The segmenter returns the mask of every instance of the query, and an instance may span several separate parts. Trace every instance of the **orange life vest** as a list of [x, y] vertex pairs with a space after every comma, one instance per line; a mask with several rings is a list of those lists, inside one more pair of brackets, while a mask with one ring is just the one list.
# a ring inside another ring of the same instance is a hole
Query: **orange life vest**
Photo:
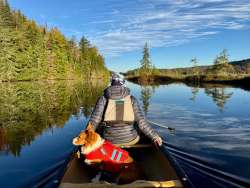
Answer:
[[119, 172], [121, 169], [124, 163], [124, 162], [129, 156], [128, 152], [118, 147], [114, 146], [111, 142], [107, 141], [104, 141], [103, 145], [100, 146], [100, 147], [93, 151], [85, 155], [85, 158], [89, 160], [101, 159], [102, 161], [103, 170], [105, 170], [111, 172]]

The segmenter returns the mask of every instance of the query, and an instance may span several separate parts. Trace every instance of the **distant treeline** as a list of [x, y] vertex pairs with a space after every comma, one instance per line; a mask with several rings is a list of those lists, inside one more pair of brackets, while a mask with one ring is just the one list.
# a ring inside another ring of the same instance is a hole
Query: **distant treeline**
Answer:
[[141, 66], [139, 68], [122, 73], [126, 79], [137, 82], [143, 83], [167, 81], [176, 81], [212, 82], [217, 81], [215, 82], [241, 81], [248, 80], [250, 77], [250, 59], [247, 59], [239, 61], [229, 62], [229, 56], [225, 48], [219, 55], [215, 57], [213, 65], [203, 66], [199, 66], [199, 61], [195, 58], [191, 59], [190, 63], [192, 64], [192, 67], [183, 68], [163, 69], [159, 69], [155, 67], [151, 61], [148, 46], [146, 42], [143, 51], [143, 56], [140, 62]]
[[[164, 69], [159, 69], [160, 71], [165, 72], [172, 71], [170, 72], [175, 71], [181, 74], [186, 75], [192, 74], [194, 71], [194, 70], [198, 68], [200, 73], [201, 74], [205, 74], [206, 72], [207, 71], [213, 67], [215, 65], [204, 65], [202, 66], [192, 67], [182, 68]], [[228, 63], [234, 67], [234, 71], [237, 73], [250, 74], [250, 58], [248, 59], [241, 60], [239, 61], [234, 61]]]
[[6, 0], [0, 0], [0, 81], [38, 80], [45, 79], [47, 80], [52, 79], [76, 79], [90, 77], [100, 77], [107, 76], [108, 72], [104, 62], [104, 58], [98, 51], [96, 47], [92, 46], [88, 40], [83, 36], [79, 44], [74, 37], [68, 39], [56, 28], [48, 28], [45, 26], [38, 26], [35, 21], [29, 19], [20, 12], [20, 10], [12, 10]]

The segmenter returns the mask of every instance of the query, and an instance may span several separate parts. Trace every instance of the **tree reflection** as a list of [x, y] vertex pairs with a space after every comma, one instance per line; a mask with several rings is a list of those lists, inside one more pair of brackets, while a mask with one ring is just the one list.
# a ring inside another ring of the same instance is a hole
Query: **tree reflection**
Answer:
[[151, 98], [155, 90], [155, 88], [151, 86], [142, 86], [141, 89], [141, 95], [140, 99], [142, 102], [143, 112], [144, 110], [145, 115], [147, 115], [149, 109], [150, 101]]
[[62, 127], [72, 114], [76, 115], [79, 113], [80, 107], [83, 107], [83, 113], [87, 118], [90, 114], [91, 110], [95, 104], [97, 99], [102, 93], [103, 89], [107, 85], [100, 82], [86, 83], [74, 81], [58, 81], [54, 82], [30, 82], [8, 83], [0, 83], [0, 90], [1, 93], [0, 98], [0, 150], [6, 152], [10, 152], [16, 156], [20, 154], [22, 146], [31, 144], [35, 137], [43, 133], [44, 131], [53, 127]]
[[205, 92], [208, 96], [212, 97], [213, 100], [218, 107], [221, 112], [223, 112], [225, 107], [226, 102], [230, 99], [233, 94], [233, 92], [227, 92], [225, 88], [221, 87], [222, 88], [216, 87], [212, 87], [214, 88], [205, 88]]
[[199, 91], [199, 87], [191, 87], [192, 97], [191, 95], [190, 100], [195, 101], [198, 93]]

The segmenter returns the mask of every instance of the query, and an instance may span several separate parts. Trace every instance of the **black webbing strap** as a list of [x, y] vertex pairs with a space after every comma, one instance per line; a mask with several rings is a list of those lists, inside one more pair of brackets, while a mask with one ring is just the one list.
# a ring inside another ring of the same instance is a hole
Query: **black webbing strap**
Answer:
[[122, 100], [117, 100], [115, 101], [116, 109], [116, 120], [118, 121], [122, 121], [124, 118], [124, 101]]

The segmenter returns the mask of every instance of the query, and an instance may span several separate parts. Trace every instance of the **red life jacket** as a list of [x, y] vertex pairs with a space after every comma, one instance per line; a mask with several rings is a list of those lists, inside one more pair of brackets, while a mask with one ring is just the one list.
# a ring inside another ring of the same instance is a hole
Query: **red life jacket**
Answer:
[[110, 142], [105, 140], [103, 144], [100, 147], [93, 151], [85, 155], [85, 158], [89, 160], [101, 159], [103, 164], [103, 170], [105, 170], [111, 172], [117, 172], [121, 170], [122, 165], [124, 162], [129, 156], [128, 152], [120, 148], [115, 146]]

